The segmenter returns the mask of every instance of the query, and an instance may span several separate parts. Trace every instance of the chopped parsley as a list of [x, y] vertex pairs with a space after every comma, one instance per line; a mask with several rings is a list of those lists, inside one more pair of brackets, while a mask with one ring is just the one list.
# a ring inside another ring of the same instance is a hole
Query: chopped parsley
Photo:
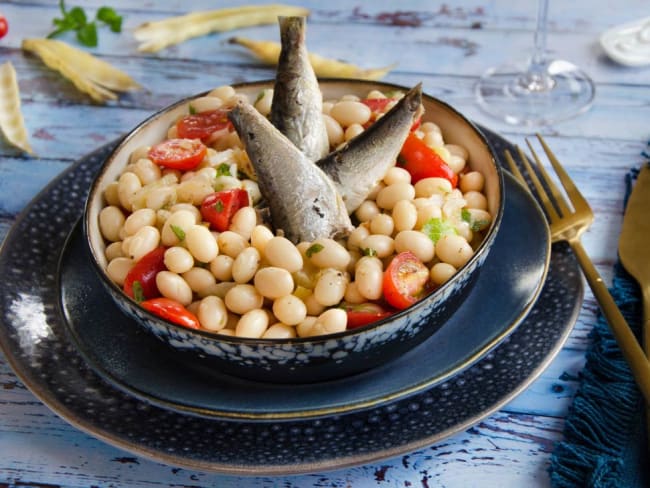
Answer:
[[230, 165], [226, 163], [221, 163], [220, 165], [216, 167], [216, 175], [217, 177], [222, 176], [232, 176], [231, 170], [230, 169]]
[[221, 212], [224, 210], [224, 205], [222, 201], [218, 200], [215, 204], [214, 207], [216, 211], [220, 213]]
[[195, 107], [191, 104], [189, 104], [188, 109], [190, 115], [193, 115], [197, 113], [197, 111]]
[[265, 91], [263, 90], [260, 92], [259, 92], [254, 103], [254, 105], [258, 103], [259, 101], [263, 99], [265, 95]]
[[471, 213], [468, 209], [464, 208], [461, 211], [461, 216], [462, 220], [470, 224], [472, 223], [472, 217]]
[[315, 243], [310, 246], [306, 251], [306, 256], [309, 258], [315, 254], [323, 250], [324, 246], [321, 244]]
[[364, 248], [366, 249], [362, 249], [362, 253], [364, 256], [368, 256], [373, 257], [377, 256], [377, 252], [375, 249], [371, 248]]
[[141, 281], [134, 281], [132, 285], [132, 286], [134, 298], [137, 303], [140, 303], [145, 300], [145, 298], [143, 288], [140, 282]]
[[440, 218], [431, 218], [423, 225], [421, 230], [435, 243], [444, 235], [456, 235], [457, 232], [454, 226], [449, 222]]
[[183, 241], [185, 239], [186, 235], [184, 230], [180, 227], [172, 224], [170, 227], [173, 232], [179, 240], [179, 241]]

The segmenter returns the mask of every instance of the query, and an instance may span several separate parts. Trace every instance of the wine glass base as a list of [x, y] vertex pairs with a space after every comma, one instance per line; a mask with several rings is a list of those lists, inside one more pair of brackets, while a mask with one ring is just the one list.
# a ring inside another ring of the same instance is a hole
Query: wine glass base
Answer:
[[533, 73], [516, 66], [504, 66], [488, 70], [480, 79], [474, 88], [480, 107], [486, 112], [511, 124], [524, 125], [543, 125], [568, 119], [586, 111], [593, 103], [595, 88], [590, 78], [579, 68], [567, 61], [555, 60], [546, 63], [541, 71]]

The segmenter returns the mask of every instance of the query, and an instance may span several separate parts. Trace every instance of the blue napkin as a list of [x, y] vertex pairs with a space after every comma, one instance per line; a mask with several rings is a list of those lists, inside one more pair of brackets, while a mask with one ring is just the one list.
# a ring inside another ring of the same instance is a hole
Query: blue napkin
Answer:
[[[586, 354], [586, 365], [580, 375], [580, 385], [568, 413], [564, 430], [564, 439], [556, 444], [551, 457], [550, 475], [552, 487], [559, 488], [590, 487], [599, 488], [633, 488], [650, 486], [650, 465], [646, 424], [642, 396], [635, 383], [629, 368], [603, 316], [599, 314], [597, 322], [590, 335], [591, 343]], [[610, 291], [622, 313], [638, 337], [641, 331], [642, 317], [641, 291], [638, 285], [618, 261], [614, 269], [614, 278]], [[626, 177], [627, 190], [626, 201], [639, 170], [631, 170]]]

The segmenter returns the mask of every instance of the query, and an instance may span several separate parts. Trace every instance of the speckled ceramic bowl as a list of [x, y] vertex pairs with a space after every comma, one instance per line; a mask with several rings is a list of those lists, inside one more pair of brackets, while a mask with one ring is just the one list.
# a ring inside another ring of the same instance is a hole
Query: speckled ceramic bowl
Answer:
[[[448, 282], [409, 308], [370, 325], [327, 336], [289, 339], [251, 339], [217, 335], [209, 332], [186, 329], [155, 316], [142, 309], [108, 278], [104, 270], [107, 263], [104, 255], [105, 243], [99, 230], [98, 215], [104, 204], [102, 195], [106, 186], [117, 178], [127, 163], [131, 152], [141, 146], [154, 144], [164, 139], [168, 128], [179, 116], [187, 113], [188, 102], [200, 94], [178, 102], [147, 119], [127, 135], [103, 165], [92, 186], [85, 208], [84, 231], [99, 279], [119, 307], [145, 329], [168, 345], [175, 359], [207, 372], [216, 370], [241, 377], [270, 382], [299, 383], [322, 381], [357, 373], [399, 357], [435, 333], [462, 304], [464, 298], [469, 292], [492, 245], [499, 227], [503, 211], [503, 176], [487, 140], [475, 126], [453, 108], [441, 101], [425, 95], [422, 99], [426, 109], [424, 120], [433, 121], [441, 127], [446, 142], [464, 146], [469, 152], [468, 164], [474, 169], [481, 171], [486, 179], [485, 191], [493, 221], [475, 255]], [[401, 90], [406, 92], [408, 88], [389, 84], [352, 80], [322, 80], [320, 85], [325, 99], [335, 99], [350, 93], [364, 97], [372, 88], [384, 91]], [[272, 81], [235, 85], [236, 90], [252, 99], [264, 88], [271, 87]]]

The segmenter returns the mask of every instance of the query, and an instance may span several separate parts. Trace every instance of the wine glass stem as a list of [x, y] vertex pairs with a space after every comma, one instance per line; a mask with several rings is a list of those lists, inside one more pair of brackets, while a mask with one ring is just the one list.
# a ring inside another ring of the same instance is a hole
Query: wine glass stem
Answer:
[[543, 92], [551, 90], [555, 84], [555, 81], [547, 71], [546, 60], [547, 18], [548, 19], [548, 0], [538, 0], [538, 8], [536, 28], [534, 36], [534, 50], [526, 72], [519, 81], [519, 83], [523, 89], [533, 92]]

